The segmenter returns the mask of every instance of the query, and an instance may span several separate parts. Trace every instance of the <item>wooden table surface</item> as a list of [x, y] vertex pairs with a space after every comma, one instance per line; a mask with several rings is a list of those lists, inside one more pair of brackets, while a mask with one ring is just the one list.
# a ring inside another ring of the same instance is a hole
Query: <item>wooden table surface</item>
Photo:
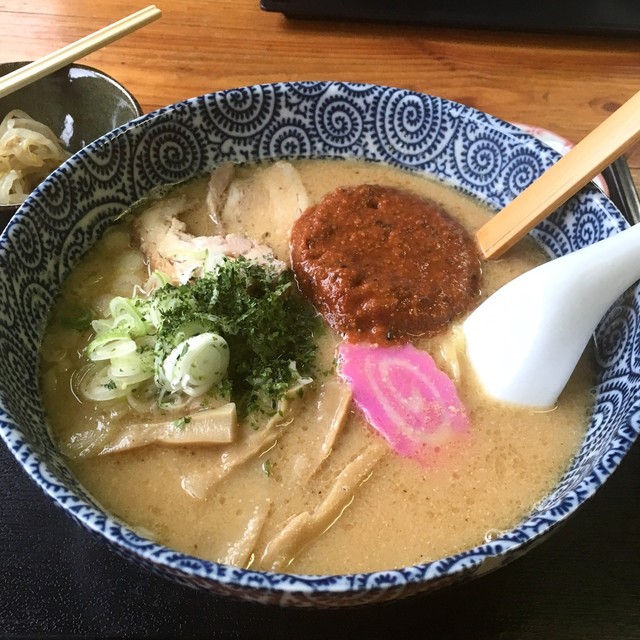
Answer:
[[[0, 473], [0, 491], [5, 503], [0, 518], [0, 593], [0, 632], [5, 637], [83, 637], [101, 632], [110, 636], [194, 637], [366, 637], [377, 637], [434, 632], [441, 637], [487, 638], [640, 638], [640, 463], [637, 446], [611, 483], [560, 533], [519, 562], [473, 584], [413, 602], [367, 612], [309, 614], [266, 610], [256, 606], [231, 603], [172, 585], [131, 567], [80, 531], [31, 487], [4, 450]], [[640, 38], [628, 36], [589, 36], [513, 33], [350, 22], [296, 20], [260, 10], [258, 0], [161, 0], [162, 19], [82, 60], [119, 79], [137, 98], [146, 112], [180, 100], [216, 90], [256, 83], [286, 80], [341, 80], [369, 82], [413, 89], [458, 101], [505, 119], [545, 127], [577, 142], [640, 88]], [[0, 61], [33, 60], [145, 6], [124, 0], [0, 0]], [[627, 158], [637, 185], [640, 181], [640, 149], [631, 150]], [[35, 520], [42, 524], [35, 530], [26, 524]], [[52, 540], [58, 545], [53, 553], [46, 549]]]
[[[422, 91], [467, 104], [507, 120], [534, 124], [548, 128], [576, 142], [640, 89], [640, 38], [552, 35], [463, 30], [431, 29], [427, 27], [286, 19], [280, 14], [260, 11], [259, 0], [178, 0], [157, 3], [164, 13], [162, 19], [82, 60], [114, 76], [132, 91], [146, 111], [207, 92], [261, 82], [288, 80], [345, 80], [377, 83]], [[0, 0], [0, 61], [35, 59], [145, 6], [125, 0]], [[631, 155], [630, 162], [634, 175], [640, 177], [640, 152]]]

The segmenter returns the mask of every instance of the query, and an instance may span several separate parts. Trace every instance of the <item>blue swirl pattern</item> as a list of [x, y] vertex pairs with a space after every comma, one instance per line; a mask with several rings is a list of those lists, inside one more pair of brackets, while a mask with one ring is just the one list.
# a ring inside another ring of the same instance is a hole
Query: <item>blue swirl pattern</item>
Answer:
[[421, 95], [409, 92], [404, 92], [389, 88], [383, 91], [376, 97], [372, 123], [375, 153], [380, 156], [385, 156], [388, 162], [408, 167], [422, 167], [425, 163], [438, 157], [449, 144], [457, 129], [456, 122], [448, 117], [447, 102], [431, 98], [425, 99]]
[[[305, 576], [241, 570], [181, 554], [142, 537], [102, 511], [72, 476], [49, 436], [39, 398], [37, 352], [50, 306], [66, 275], [119, 214], [154, 187], [200, 175], [225, 161], [248, 162], [272, 158], [356, 158], [390, 164], [435, 177], [497, 209], [505, 205], [558, 158], [555, 152], [513, 126], [461, 104], [405, 90], [362, 84], [319, 82], [295, 82], [239, 88], [195, 98], [159, 110], [116, 129], [77, 153], [35, 190], [0, 238], [0, 294], [4, 302], [0, 315], [0, 432], [10, 450], [34, 481], [74, 519], [124, 557], [177, 582], [226, 595], [266, 603], [312, 607], [348, 606], [396, 599], [484, 574], [516, 558], [554, 529], [596, 491], [618, 465], [640, 430], [640, 292], [631, 289], [602, 321], [595, 335], [599, 368], [596, 403], [582, 448], [560, 483], [518, 526], [491, 542], [433, 562], [390, 571], [336, 576]], [[568, 253], [623, 229], [625, 224], [611, 203], [596, 189], [589, 186], [532, 232], [552, 257]]]

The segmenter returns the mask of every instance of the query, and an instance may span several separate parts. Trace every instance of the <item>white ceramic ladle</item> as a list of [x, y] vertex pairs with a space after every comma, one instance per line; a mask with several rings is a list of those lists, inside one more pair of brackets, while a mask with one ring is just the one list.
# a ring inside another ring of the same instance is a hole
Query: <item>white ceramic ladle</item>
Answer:
[[598, 323], [618, 297], [640, 277], [640, 225], [636, 225], [602, 241], [544, 264], [511, 281], [491, 296], [470, 315], [463, 324], [469, 361], [489, 395], [507, 402], [542, 408], [553, 406], [572, 373]]
[[[534, 407], [551, 407], [567, 382], [599, 321], [617, 298], [640, 277], [640, 224], [588, 247], [551, 261], [517, 278], [491, 296], [462, 323], [469, 361], [489, 394], [503, 401]], [[487, 259], [499, 256], [640, 138], [640, 93], [637, 93], [571, 150], [476, 233], [476, 241], [481, 252]]]

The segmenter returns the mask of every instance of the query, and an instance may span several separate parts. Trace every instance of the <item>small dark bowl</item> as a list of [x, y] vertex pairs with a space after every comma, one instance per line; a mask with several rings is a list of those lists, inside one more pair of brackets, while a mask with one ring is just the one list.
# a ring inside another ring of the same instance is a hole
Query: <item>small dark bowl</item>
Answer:
[[[69, 152], [74, 153], [86, 145], [119, 126], [143, 114], [142, 109], [133, 95], [115, 80], [103, 72], [83, 64], [71, 64], [0, 99], [0, 121], [11, 110], [20, 109], [33, 118], [49, 126], [56, 135], [61, 138]], [[20, 205], [0, 205], [0, 231], [4, 228]], [[27, 64], [27, 62], [0, 63], [0, 77], [5, 75]]]

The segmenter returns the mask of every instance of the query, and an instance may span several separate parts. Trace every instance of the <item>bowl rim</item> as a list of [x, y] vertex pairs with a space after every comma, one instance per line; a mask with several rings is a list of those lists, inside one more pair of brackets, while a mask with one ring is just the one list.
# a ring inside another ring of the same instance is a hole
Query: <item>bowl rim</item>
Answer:
[[[586, 500], [594, 494], [613, 470], [593, 469], [582, 481], [579, 488], [571, 489], [572, 501], [569, 511], [551, 521], [531, 512], [522, 521], [537, 521], [536, 533], [524, 539], [503, 535], [496, 541], [481, 544], [446, 557], [397, 569], [337, 574], [293, 574], [236, 568], [205, 560], [173, 550], [140, 535], [104, 511], [99, 510], [94, 502], [65, 485], [65, 489], [76, 499], [84, 503], [82, 508], [71, 512], [60, 497], [51, 491], [46, 479], [47, 474], [55, 478], [47, 463], [33, 448], [6, 409], [4, 399], [0, 397], [0, 434], [21, 465], [46, 494], [83, 526], [107, 541], [122, 555], [142, 560], [152, 571], [159, 565], [178, 579], [212, 581], [220, 585], [255, 593], [276, 592], [286, 600], [287, 595], [335, 595], [339, 594], [388, 591], [428, 583], [447, 583], [453, 578], [476, 573], [480, 567], [487, 571], [500, 567], [507, 556], [513, 559], [540, 540], [541, 536], [556, 528]], [[73, 156], [34, 190], [14, 217], [13, 225], [29, 215], [29, 211], [58, 172], [72, 171], [79, 154], [96, 152], [132, 129], [143, 129], [145, 124], [168, 115], [173, 111], [205, 99], [223, 96], [248, 87], [238, 87], [201, 95], [168, 105], [128, 122], [95, 140]], [[536, 149], [545, 149], [554, 159], [560, 156], [542, 142], [508, 122], [474, 108], [444, 98], [407, 89], [397, 89], [410, 95], [432, 98], [479, 118], [489, 126], [494, 126]], [[310, 85], [369, 87], [377, 89], [396, 89], [375, 84], [325, 81], [309, 81]], [[612, 204], [610, 209], [603, 206], [605, 214], [622, 230], [627, 224]], [[280, 87], [286, 89], [301, 84], [297, 82], [277, 82], [251, 85], [247, 88]], [[621, 449], [625, 454], [639, 433], [637, 424], [632, 438], [624, 438], [616, 432]], [[128, 536], [125, 542], [116, 530], [125, 531]], [[88, 520], [85, 515], [90, 511], [95, 519]], [[24, 460], [34, 461], [38, 464], [27, 465]], [[266, 586], [263, 576], [269, 577]], [[159, 549], [173, 554], [159, 553]], [[513, 533], [518, 526], [506, 533]]]

